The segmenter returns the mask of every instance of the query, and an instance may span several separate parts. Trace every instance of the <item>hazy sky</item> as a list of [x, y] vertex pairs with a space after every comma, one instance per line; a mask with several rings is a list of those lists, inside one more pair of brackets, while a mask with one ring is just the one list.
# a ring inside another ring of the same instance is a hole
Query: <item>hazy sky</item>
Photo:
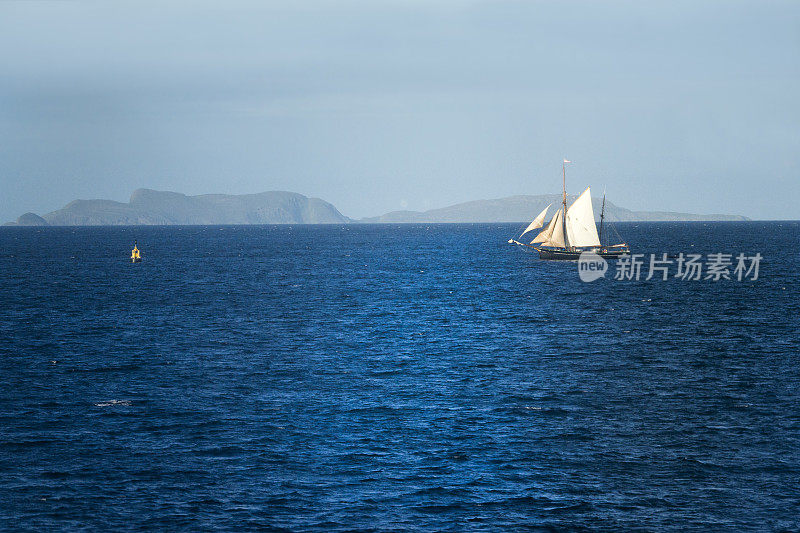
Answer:
[[420, 210], [464, 201], [521, 194], [559, 193], [562, 157], [575, 161], [568, 171], [568, 190], [575, 194], [588, 184], [625, 208], [742, 214], [755, 218], [800, 218], [800, 1], [642, 2], [444, 1], [336, 2], [237, 3], [157, 2], [0, 2], [0, 223], [28, 211], [47, 213], [76, 198], [105, 198], [124, 201], [140, 186], [196, 194], [289, 190], [331, 201], [347, 216], [362, 217], [404, 208]]

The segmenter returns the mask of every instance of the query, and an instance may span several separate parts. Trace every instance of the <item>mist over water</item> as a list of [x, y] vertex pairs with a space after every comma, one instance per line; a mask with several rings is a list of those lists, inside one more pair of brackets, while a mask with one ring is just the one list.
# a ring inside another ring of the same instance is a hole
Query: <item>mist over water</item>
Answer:
[[[606, 278], [582, 284], [575, 263], [544, 262], [505, 243], [521, 229], [508, 224], [295, 226], [0, 228], [0, 528], [39, 530], [59, 528], [197, 530], [272, 528], [302, 531], [371, 530], [520, 530], [539, 527], [562, 529], [798, 530], [800, 499], [800, 351], [797, 222], [744, 223], [633, 223], [616, 225], [635, 253], [761, 253], [764, 257], [757, 281], [613, 281], [613, 264]], [[127, 262], [135, 238], [144, 262]]]

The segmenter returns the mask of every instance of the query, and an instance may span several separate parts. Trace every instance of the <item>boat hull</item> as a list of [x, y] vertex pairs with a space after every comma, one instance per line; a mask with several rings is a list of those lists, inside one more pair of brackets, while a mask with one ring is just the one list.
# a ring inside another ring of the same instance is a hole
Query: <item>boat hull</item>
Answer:
[[[577, 261], [583, 251], [573, 250], [563, 250], [555, 249], [537, 248], [540, 258], [546, 260], [556, 260]], [[594, 253], [605, 259], [616, 259], [623, 255], [630, 254], [629, 250], [610, 250], [606, 249], [601, 251], [595, 250]]]

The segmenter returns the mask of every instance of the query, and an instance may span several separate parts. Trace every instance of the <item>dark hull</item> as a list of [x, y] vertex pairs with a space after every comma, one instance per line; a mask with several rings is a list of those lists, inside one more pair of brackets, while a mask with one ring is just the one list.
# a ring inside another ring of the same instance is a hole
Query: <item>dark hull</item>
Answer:
[[[540, 259], [551, 260], [560, 260], [577, 261], [583, 251], [564, 250], [540, 248], [536, 248], [539, 253]], [[594, 253], [605, 259], [615, 259], [630, 253], [628, 250], [605, 250], [603, 251], [595, 251]]]

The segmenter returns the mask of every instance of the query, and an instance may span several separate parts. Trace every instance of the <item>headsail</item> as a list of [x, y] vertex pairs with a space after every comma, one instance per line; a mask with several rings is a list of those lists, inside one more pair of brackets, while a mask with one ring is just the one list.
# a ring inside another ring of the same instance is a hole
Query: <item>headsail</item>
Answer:
[[570, 245], [579, 247], [586, 246], [600, 246], [600, 243], [595, 222], [591, 201], [590, 188], [588, 187], [575, 201], [568, 209], [566, 215], [567, 237]]
[[546, 216], [549, 207], [553, 204], [549, 204], [530, 224], [520, 235], [520, 237], [533, 230], [539, 228], [543, 226], [543, 222]]
[[553, 246], [564, 247], [563, 224], [563, 209], [559, 209], [543, 231], [531, 242], [531, 244], [540, 243], [545, 246]]
[[544, 230], [539, 233], [531, 242], [531, 244], [543, 243], [549, 239], [553, 232], [558, 214], [562, 211], [560, 210], [555, 213], [553, 217], [548, 223]]
[[563, 215], [563, 208], [557, 212], [554, 228], [552, 234], [546, 242], [542, 243], [544, 246], [559, 247], [564, 248], [565, 246]]

